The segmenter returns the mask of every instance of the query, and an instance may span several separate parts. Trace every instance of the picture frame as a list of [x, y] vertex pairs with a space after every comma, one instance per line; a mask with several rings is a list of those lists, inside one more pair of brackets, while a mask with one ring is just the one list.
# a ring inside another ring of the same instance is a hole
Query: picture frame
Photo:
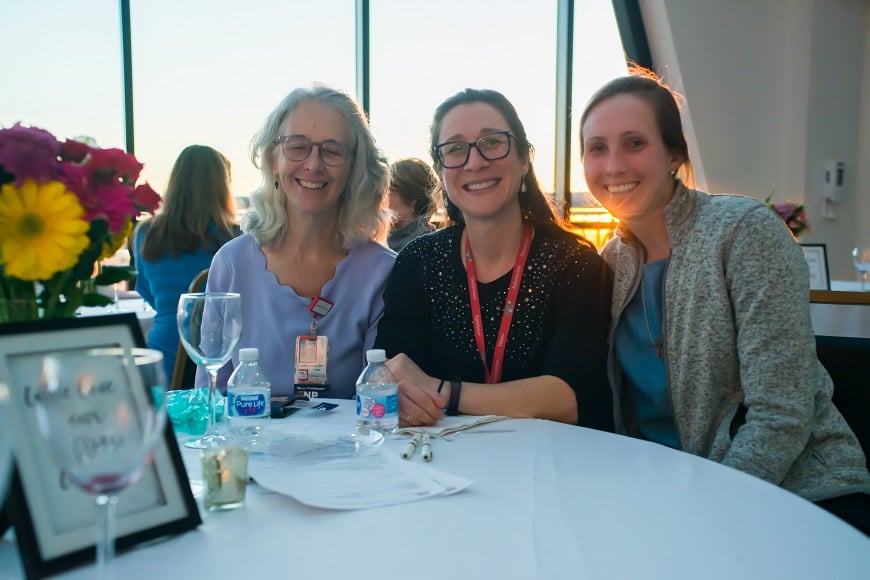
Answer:
[[[0, 325], [0, 382], [7, 384], [11, 392], [11, 413], [16, 440], [13, 445], [14, 469], [7, 504], [25, 574], [29, 578], [43, 578], [95, 560], [96, 540], [94, 497], [64, 479], [62, 471], [55, 465], [48, 443], [41, 434], [33, 406], [23, 385], [30, 374], [37, 373], [42, 353], [66, 349], [76, 350], [101, 347], [143, 347], [145, 343], [135, 312], [110, 315], [57, 320], [40, 320]], [[120, 493], [117, 509], [116, 548], [119, 552], [144, 542], [194, 529], [202, 523], [171, 423], [168, 419], [163, 437], [152, 454], [152, 461], [138, 481]]]
[[810, 280], [810, 290], [830, 290], [830, 279], [826, 248], [826, 244], [801, 244], [802, 249], [809, 268]]

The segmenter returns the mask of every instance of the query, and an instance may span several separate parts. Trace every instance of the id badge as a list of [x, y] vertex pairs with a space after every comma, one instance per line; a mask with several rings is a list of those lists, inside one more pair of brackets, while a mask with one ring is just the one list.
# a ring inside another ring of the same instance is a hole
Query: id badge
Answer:
[[296, 338], [294, 386], [295, 394], [308, 396], [310, 398], [329, 397], [329, 389], [327, 375], [328, 353], [328, 337], [324, 335], [303, 335]]

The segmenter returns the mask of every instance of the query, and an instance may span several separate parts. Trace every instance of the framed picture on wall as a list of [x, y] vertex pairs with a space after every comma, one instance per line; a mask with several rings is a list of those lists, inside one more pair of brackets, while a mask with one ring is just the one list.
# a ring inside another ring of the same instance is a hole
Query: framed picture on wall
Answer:
[[[0, 325], [0, 383], [7, 385], [13, 432], [16, 436], [13, 448], [15, 468], [8, 505], [24, 569], [28, 578], [42, 578], [95, 560], [96, 539], [94, 497], [78, 487], [54, 461], [52, 448], [41, 432], [35, 400], [45, 354], [60, 351], [75, 353], [91, 349], [143, 347], [144, 341], [135, 313], [57, 320], [43, 320]], [[117, 506], [116, 547], [120, 551], [143, 542], [193, 529], [202, 522], [173, 431], [169, 421], [139, 480], [122, 491]], [[131, 390], [127, 395], [133, 404], [141, 404], [150, 393], [140, 381], [141, 390]]]
[[805, 258], [809, 268], [811, 290], [830, 290], [830, 280], [826, 249], [826, 244], [801, 244]]

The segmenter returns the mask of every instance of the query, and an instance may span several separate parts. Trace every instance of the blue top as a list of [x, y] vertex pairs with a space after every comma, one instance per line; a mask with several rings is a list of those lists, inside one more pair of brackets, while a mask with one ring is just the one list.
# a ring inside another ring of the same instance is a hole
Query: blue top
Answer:
[[[280, 284], [274, 274], [266, 269], [266, 259], [257, 242], [247, 234], [226, 243], [216, 254], [212, 263], [207, 284], [207, 291], [240, 293], [242, 298], [242, 333], [238, 348], [258, 347], [260, 366], [270, 381], [273, 395], [293, 393], [296, 337], [309, 334], [312, 313], [307, 309], [312, 297], [300, 297], [292, 288]], [[318, 317], [318, 333], [329, 338], [329, 349], [327, 371], [331, 398], [349, 398], [355, 395], [355, 382], [365, 365], [365, 353], [374, 343], [378, 323], [383, 313], [383, 290], [395, 260], [395, 252], [375, 242], [364, 242], [353, 247], [336, 268], [334, 277], [325, 284], [321, 296], [335, 304], [325, 316]], [[219, 373], [218, 386], [224, 391], [227, 380], [238, 360], [238, 349], [232, 359]], [[201, 369], [197, 369], [197, 386], [207, 385], [207, 374]]]
[[184, 253], [175, 258], [168, 254], [162, 257], [156, 262], [148, 262], [142, 258], [140, 250], [144, 237], [150, 226], [149, 222], [144, 222], [135, 230], [134, 237], [135, 263], [137, 274], [135, 289], [156, 312], [153, 327], [146, 338], [147, 346], [163, 352], [167, 380], [171, 380], [179, 340], [176, 318], [177, 307], [180, 294], [188, 292], [189, 284], [199, 272], [209, 267], [216, 248], [209, 251], [202, 250], [191, 253]]
[[648, 439], [680, 450], [679, 438], [669, 393], [665, 363], [659, 352], [662, 334], [663, 294], [663, 278], [669, 260], [665, 258], [644, 265], [641, 286], [627, 305], [616, 329], [614, 341], [615, 353], [624, 374], [625, 383], [632, 398], [639, 431]]

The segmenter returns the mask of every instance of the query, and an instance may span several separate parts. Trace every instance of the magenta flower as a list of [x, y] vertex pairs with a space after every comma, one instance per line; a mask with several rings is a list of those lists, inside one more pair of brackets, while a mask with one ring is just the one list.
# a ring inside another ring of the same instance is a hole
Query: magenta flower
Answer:
[[132, 184], [137, 180], [143, 166], [135, 157], [117, 148], [103, 149], [95, 149], [91, 148], [90, 157], [86, 164], [92, 173], [94, 180], [100, 183], [107, 183], [117, 181]]
[[139, 211], [146, 212], [154, 212], [158, 208], [161, 201], [161, 199], [159, 195], [147, 182], [136, 187], [133, 193], [134, 204]]
[[16, 187], [20, 187], [27, 179], [33, 179], [38, 182], [49, 182], [59, 177], [62, 171], [58, 162], [61, 146], [60, 142], [49, 132], [35, 127], [23, 127], [20, 122], [7, 129], [0, 129], [0, 167], [15, 177], [14, 183]]

